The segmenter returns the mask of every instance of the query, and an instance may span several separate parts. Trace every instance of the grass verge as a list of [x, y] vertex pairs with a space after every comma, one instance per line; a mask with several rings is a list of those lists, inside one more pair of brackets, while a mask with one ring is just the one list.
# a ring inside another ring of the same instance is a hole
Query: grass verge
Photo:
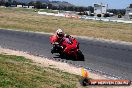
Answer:
[[38, 15], [37, 12], [34, 11], [34, 9], [10, 8], [0, 8], [0, 28], [5, 28], [21, 30], [31, 31], [44, 32], [55, 32], [57, 28], [61, 28], [64, 29], [65, 32], [69, 34], [76, 35], [92, 37], [99, 38], [109, 39], [125, 41], [132, 42], [132, 24], [128, 24], [120, 23], [96, 21], [91, 20], [87, 20], [75, 19], [59, 17], [50, 16]]
[[48, 67], [42, 67], [35, 65], [34, 64], [32, 61], [21, 56], [7, 55], [0, 54], [0, 87], [5, 88], [76, 88], [77, 86], [78, 81], [80, 77], [76, 75], [71, 74], [66, 72], [63, 72], [60, 70]]

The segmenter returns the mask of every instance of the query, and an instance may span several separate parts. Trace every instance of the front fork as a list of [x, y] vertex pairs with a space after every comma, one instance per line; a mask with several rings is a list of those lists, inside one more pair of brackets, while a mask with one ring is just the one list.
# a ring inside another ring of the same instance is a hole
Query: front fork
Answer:
[[64, 48], [58, 45], [53, 45], [52, 49], [51, 47], [51, 51], [52, 55], [54, 53], [60, 53], [62, 50]]
[[51, 51], [52, 55], [54, 52], [54, 48], [52, 46]]

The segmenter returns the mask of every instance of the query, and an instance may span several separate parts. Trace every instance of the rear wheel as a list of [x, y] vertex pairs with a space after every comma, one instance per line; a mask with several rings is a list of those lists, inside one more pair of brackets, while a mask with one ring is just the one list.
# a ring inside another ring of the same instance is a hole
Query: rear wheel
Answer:
[[77, 56], [79, 60], [84, 61], [84, 56], [80, 50], [78, 50]]
[[61, 57], [62, 58], [67, 59], [68, 57], [66, 53], [65, 52], [61, 52], [59, 53]]

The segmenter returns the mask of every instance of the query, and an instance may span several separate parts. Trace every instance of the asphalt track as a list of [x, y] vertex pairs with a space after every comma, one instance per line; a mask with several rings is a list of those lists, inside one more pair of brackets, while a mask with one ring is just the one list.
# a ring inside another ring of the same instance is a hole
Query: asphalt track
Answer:
[[[92, 40], [78, 38], [78, 40], [80, 43], [80, 48], [82, 51], [85, 57], [85, 61], [73, 61], [69, 60], [69, 62], [74, 63], [78, 65], [80, 65], [91, 68], [95, 70], [97, 70], [105, 72], [109, 74], [115, 75], [123, 78], [132, 80], [132, 47], [131, 45], [127, 45], [112, 43], [105, 42]], [[0, 33], [0, 46], [6, 48], [14, 49], [22, 51], [29, 52], [50, 58], [57, 58], [56, 55], [52, 55], [50, 52], [51, 45], [50, 44], [49, 40], [49, 36], [48, 34], [44, 34], [24, 32], [13, 31], [7, 30], [2, 30], [1, 28]]]

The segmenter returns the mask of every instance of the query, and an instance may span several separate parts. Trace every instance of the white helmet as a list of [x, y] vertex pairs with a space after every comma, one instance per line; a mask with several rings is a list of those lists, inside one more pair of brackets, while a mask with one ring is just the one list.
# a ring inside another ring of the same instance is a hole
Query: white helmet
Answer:
[[62, 38], [64, 35], [63, 31], [61, 30], [63, 29], [58, 29], [56, 32], [56, 34], [58, 38]]

